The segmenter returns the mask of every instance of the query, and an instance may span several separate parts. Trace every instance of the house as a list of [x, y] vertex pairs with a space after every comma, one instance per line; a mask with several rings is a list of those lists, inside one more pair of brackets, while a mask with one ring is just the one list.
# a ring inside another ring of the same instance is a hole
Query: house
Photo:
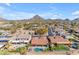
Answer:
[[9, 42], [11, 43], [13, 48], [16, 48], [25, 46], [30, 43], [31, 39], [31, 35], [27, 33], [29, 32], [26, 31], [19, 31], [14, 34], [12, 35], [15, 35], [11, 37]]
[[33, 36], [31, 42], [31, 49], [33, 50], [37, 48], [43, 49], [47, 48], [48, 42], [47, 37], [42, 37], [44, 36], [41, 37], [37, 36]]
[[1, 47], [6, 44], [7, 44], [8, 40], [0, 40], [0, 47]]
[[33, 37], [31, 41], [31, 45], [34, 46], [46, 46], [48, 42], [46, 37], [40, 37], [36, 36], [38, 37]]
[[54, 43], [59, 44], [61, 44], [68, 45], [72, 43], [68, 40], [63, 38], [64, 37], [58, 36], [52, 36], [54, 37], [49, 37], [51, 41], [52, 44], [56, 44]]
[[21, 36], [17, 37], [16, 36], [12, 37], [10, 41], [9, 41], [12, 45], [15, 49], [16, 48], [26, 46], [26, 43], [27, 45], [30, 41], [31, 40], [31, 36], [29, 35], [25, 36]]
[[9, 41], [10, 36], [0, 36], [0, 48], [7, 44]]
[[0, 30], [1, 35], [6, 36], [10, 34], [10, 31]]
[[34, 24], [33, 23], [32, 28], [37, 29], [35, 28], [39, 28], [40, 27], [36, 24]]
[[23, 36], [17, 37], [12, 37], [12, 38], [11, 42], [16, 43], [25, 43], [26, 44], [30, 42], [31, 38], [31, 36], [29, 35], [25, 36]]

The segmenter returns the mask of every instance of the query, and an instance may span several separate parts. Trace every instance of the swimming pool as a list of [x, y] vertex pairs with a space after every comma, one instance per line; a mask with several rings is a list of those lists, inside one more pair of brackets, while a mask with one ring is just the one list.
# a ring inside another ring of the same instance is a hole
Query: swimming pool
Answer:
[[41, 48], [35, 48], [34, 51], [36, 52], [40, 52], [44, 50]]
[[72, 48], [77, 49], [78, 49], [78, 45], [75, 41], [71, 46]]

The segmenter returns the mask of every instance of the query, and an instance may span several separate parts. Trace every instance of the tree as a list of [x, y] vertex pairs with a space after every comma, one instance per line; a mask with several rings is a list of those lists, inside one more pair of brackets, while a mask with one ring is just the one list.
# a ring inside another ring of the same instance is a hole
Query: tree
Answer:
[[19, 23], [15, 26], [18, 28], [22, 28], [22, 24]]
[[57, 47], [58, 46], [57, 43], [54, 43], [54, 46]]
[[16, 49], [16, 52], [18, 52], [22, 55], [26, 54], [28, 48], [26, 47], [20, 47]]
[[46, 28], [40, 28], [42, 29], [37, 29], [36, 31], [39, 35], [43, 35], [43, 34], [47, 33], [48, 29]]
[[16, 32], [17, 28], [15, 27], [13, 27], [10, 29], [12, 34]]
[[32, 24], [25, 24], [23, 25], [25, 30], [27, 30], [31, 28], [32, 26]]
[[1, 35], [2, 35], [1, 31], [0, 34]]
[[51, 50], [52, 52], [51, 41], [47, 35], [48, 44], [48, 48], [50, 52]]

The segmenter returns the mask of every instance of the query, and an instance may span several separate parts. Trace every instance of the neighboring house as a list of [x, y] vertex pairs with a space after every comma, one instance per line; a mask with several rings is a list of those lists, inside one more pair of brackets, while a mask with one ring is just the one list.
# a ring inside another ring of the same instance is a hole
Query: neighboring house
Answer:
[[14, 37], [11, 38], [10, 42], [14, 48], [22, 47], [29, 43], [31, 40], [31, 36], [29, 34], [28, 36], [24, 36]]
[[0, 36], [0, 48], [5, 45], [9, 42], [9, 38], [11, 37], [8, 36]]
[[59, 44], [70, 45], [72, 43], [68, 40], [63, 38], [64, 37], [59, 36], [55, 36], [53, 37], [49, 37], [51, 41], [52, 44], [56, 44], [54, 43]]
[[0, 33], [3, 33], [0, 35], [2, 35], [6, 36], [10, 34], [10, 31], [0, 30]]
[[31, 35], [27, 33], [25, 32], [27, 31], [19, 31], [15, 34], [14, 35], [11, 39], [10, 37], [10, 43], [12, 44], [13, 48], [16, 48], [25, 46], [25, 45], [30, 43], [31, 39]]
[[38, 28], [40, 27], [36, 24], [33, 24], [32, 27], [34, 29]]
[[13, 43], [21, 43], [28, 44], [29, 43], [31, 39], [31, 35], [26, 35], [28, 36], [24, 36], [12, 37], [12, 39], [10, 41]]
[[47, 48], [48, 42], [47, 37], [45, 37], [33, 36], [31, 42], [31, 46], [32, 50], [37, 49], [35, 48], [39, 48], [43, 49]]
[[8, 43], [8, 40], [0, 40], [0, 48]]

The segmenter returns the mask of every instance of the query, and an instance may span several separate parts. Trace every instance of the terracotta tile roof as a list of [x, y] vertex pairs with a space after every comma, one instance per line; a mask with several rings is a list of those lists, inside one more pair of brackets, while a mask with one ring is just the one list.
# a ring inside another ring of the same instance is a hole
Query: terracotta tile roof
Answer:
[[41, 38], [37, 37], [33, 37], [31, 41], [31, 45], [47, 45], [48, 41], [46, 37], [39, 37]]
[[63, 38], [64, 37], [58, 36], [54, 36], [56, 37], [50, 37], [51, 42], [53, 43], [64, 44], [69, 44], [72, 43], [68, 40]]

